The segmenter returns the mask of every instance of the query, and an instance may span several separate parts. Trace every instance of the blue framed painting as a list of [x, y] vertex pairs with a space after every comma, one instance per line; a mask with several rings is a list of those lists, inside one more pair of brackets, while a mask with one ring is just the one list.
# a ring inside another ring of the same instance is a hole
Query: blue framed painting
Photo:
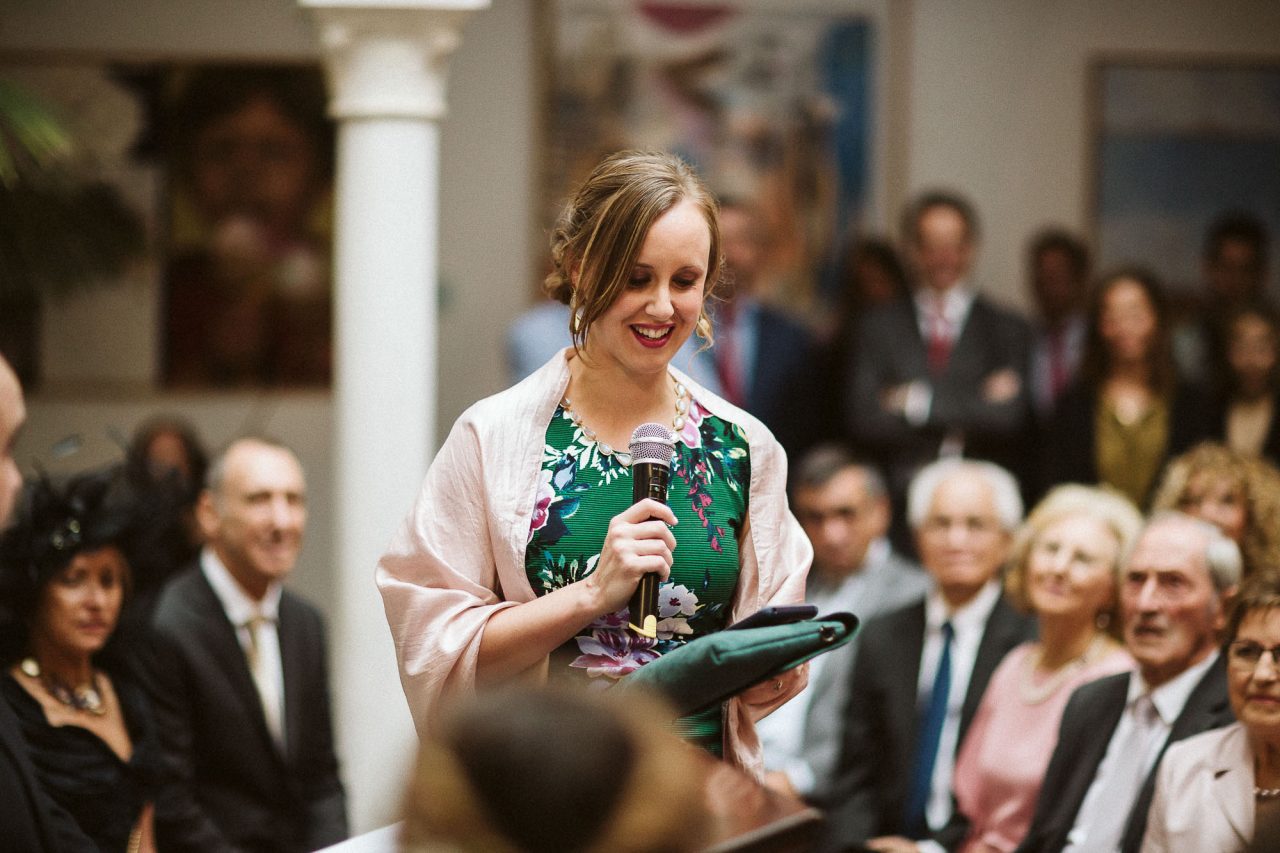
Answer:
[[[1163, 278], [1176, 296], [1200, 290], [1201, 255], [1206, 227], [1223, 211], [1243, 211], [1259, 217], [1273, 237], [1280, 234], [1280, 65], [1261, 65], [1218, 61], [1198, 63], [1161, 60], [1108, 60], [1095, 65], [1096, 241], [1099, 259], [1104, 267], [1131, 262], [1147, 265]], [[1272, 264], [1266, 289], [1274, 297], [1280, 294], [1280, 266]]]

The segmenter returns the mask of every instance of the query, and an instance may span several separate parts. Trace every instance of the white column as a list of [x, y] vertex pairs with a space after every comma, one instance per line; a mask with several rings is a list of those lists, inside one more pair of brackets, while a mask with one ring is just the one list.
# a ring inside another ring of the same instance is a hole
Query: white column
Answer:
[[405, 775], [416, 749], [416, 739], [398, 677], [393, 646], [373, 577], [375, 563], [416, 495], [435, 444], [437, 380], [437, 268], [439, 157], [439, 121], [444, 117], [446, 64], [468, 11], [488, 7], [488, 0], [364, 0], [298, 0], [313, 12], [319, 26], [331, 91], [330, 114], [339, 122], [335, 209], [335, 476], [337, 599], [331, 656], [335, 721], [354, 834], [395, 821]]

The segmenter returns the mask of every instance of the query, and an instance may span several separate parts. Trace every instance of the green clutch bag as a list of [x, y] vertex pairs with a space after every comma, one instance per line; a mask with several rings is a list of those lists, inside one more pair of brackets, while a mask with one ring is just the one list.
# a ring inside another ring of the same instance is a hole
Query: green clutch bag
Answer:
[[808, 620], [764, 627], [721, 631], [698, 638], [642, 667], [621, 680], [616, 689], [657, 691], [682, 717], [708, 709], [759, 683], [850, 642], [857, 631], [859, 619], [851, 613], [839, 612]]

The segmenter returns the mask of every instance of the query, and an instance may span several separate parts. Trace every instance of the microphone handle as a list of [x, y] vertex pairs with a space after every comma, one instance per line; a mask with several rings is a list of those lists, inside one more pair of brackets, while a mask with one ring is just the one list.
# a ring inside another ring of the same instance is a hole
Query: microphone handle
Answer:
[[[658, 601], [659, 575], [651, 572], [642, 576], [631, 598], [629, 606], [630, 618], [628, 626], [635, 634], [651, 639], [656, 639], [659, 614]], [[666, 504], [670, 472], [669, 466], [651, 463], [633, 464], [633, 503], [650, 498]]]

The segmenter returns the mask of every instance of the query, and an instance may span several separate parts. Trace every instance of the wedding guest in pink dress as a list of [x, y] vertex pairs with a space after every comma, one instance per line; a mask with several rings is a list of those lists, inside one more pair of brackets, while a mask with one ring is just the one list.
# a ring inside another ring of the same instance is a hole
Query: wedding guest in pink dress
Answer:
[[1005, 583], [1012, 601], [1037, 615], [1040, 639], [1014, 648], [995, 671], [958, 756], [954, 782], [958, 820], [967, 820], [971, 828], [961, 849], [966, 853], [991, 853], [1015, 850], [1030, 825], [1041, 783], [1056, 742], [1060, 719], [1071, 692], [1083, 683], [1133, 667], [1131, 658], [1114, 637], [1117, 582], [1122, 560], [1140, 529], [1142, 518], [1130, 501], [1110, 489], [1068, 484], [1053, 489], [1030, 514], [1015, 540]]

